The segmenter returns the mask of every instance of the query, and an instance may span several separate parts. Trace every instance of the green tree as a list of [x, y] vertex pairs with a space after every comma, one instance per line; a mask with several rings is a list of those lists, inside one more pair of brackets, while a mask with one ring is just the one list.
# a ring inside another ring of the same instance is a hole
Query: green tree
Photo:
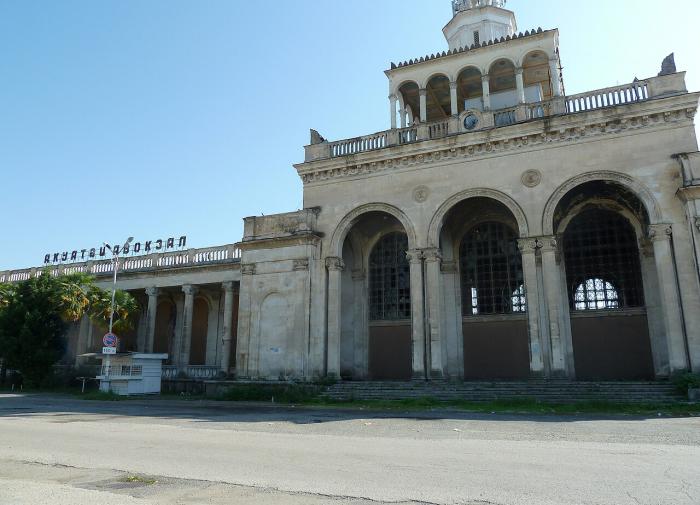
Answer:
[[[139, 308], [138, 302], [129, 293], [122, 291], [116, 291], [115, 295], [113, 325], [113, 330], [117, 335], [122, 334], [134, 328], [134, 315], [138, 312]], [[108, 329], [111, 310], [111, 291], [107, 291], [93, 286], [89, 292], [89, 315], [92, 321], [98, 326], [103, 329]]]
[[[65, 335], [68, 322], [79, 321], [86, 313], [99, 326], [106, 328], [109, 320], [112, 293], [94, 285], [94, 278], [84, 274], [77, 274], [54, 277], [45, 271], [43, 275], [12, 285], [0, 284], [0, 356], [8, 368], [21, 371], [30, 386], [38, 386], [51, 374], [52, 366], [64, 356], [66, 346]], [[125, 292], [117, 291], [115, 301], [114, 332], [127, 330], [133, 327], [133, 316], [138, 310], [138, 304], [132, 296]]]
[[60, 293], [57, 281], [48, 275], [43, 275], [22, 282], [15, 285], [11, 296], [0, 311], [0, 349], [7, 367], [20, 370], [24, 376], [28, 385], [37, 387], [51, 372], [51, 368], [62, 356], [65, 351], [65, 338], [66, 324], [61, 316], [59, 305]]

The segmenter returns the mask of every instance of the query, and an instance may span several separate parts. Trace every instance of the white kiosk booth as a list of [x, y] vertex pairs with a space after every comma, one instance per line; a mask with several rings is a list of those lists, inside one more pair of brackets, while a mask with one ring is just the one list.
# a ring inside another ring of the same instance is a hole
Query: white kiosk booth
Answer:
[[96, 378], [100, 381], [100, 391], [107, 392], [111, 391], [122, 396], [152, 394], [159, 394], [161, 390], [162, 363], [168, 358], [167, 354], [121, 353], [113, 355], [97, 354], [84, 355], [102, 360], [100, 375]]

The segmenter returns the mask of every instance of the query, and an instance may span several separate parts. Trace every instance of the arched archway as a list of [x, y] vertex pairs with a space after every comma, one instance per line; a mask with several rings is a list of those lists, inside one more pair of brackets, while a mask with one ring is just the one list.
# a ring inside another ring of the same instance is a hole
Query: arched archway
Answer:
[[478, 110], [483, 111], [483, 88], [481, 71], [475, 67], [467, 67], [460, 72], [457, 79], [458, 103], [458, 110], [460, 114], [465, 110]]
[[448, 373], [455, 376], [455, 367], [460, 367], [460, 375], [469, 380], [498, 379], [524, 379], [530, 376], [530, 360], [526, 290], [522, 259], [518, 246], [518, 238], [528, 228], [506, 205], [494, 199], [482, 196], [457, 200], [440, 218], [441, 210], [433, 221], [436, 225], [443, 258], [443, 287], [445, 300], [455, 297], [459, 303], [453, 306], [446, 301], [447, 319], [456, 318], [458, 331], [451, 335], [449, 320], [446, 338]]
[[570, 344], [576, 377], [580, 380], [629, 380], [650, 379], [654, 377], [654, 362], [646, 298], [657, 296], [648, 284], [654, 284], [655, 271], [652, 253], [642, 254], [640, 244], [645, 242], [644, 231], [649, 223], [649, 217], [644, 203], [628, 189], [618, 184], [602, 181], [589, 181], [568, 191], [559, 201], [553, 213], [551, 225], [561, 239], [561, 258], [570, 328]]
[[401, 221], [396, 217], [376, 207], [365, 208], [367, 212], [351, 215], [339, 226], [337, 238], [342, 249], [342, 262], [344, 266], [340, 280], [341, 301], [340, 306], [340, 375], [347, 379], [406, 380], [411, 378], [413, 366], [412, 354], [413, 344], [412, 340], [410, 267], [406, 255], [412, 239]]
[[450, 79], [444, 75], [440, 74], [432, 77], [427, 83], [426, 90], [427, 122], [433, 122], [448, 119], [451, 115], [451, 100]]
[[404, 105], [404, 108], [407, 115], [407, 123], [410, 125], [419, 120], [418, 116], [420, 109], [420, 95], [418, 83], [412, 81], [408, 81], [399, 86], [398, 92], [401, 96], [401, 100]]
[[552, 90], [552, 86], [551, 69], [548, 56], [544, 51], [538, 50], [529, 53], [524, 57], [522, 63], [525, 98], [528, 103], [538, 102], [551, 99], [553, 95]]

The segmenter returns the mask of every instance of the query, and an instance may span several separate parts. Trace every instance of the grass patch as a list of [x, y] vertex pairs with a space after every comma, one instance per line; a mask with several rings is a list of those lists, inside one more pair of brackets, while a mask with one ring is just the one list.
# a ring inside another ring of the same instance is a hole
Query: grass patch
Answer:
[[120, 479], [120, 482], [129, 483], [135, 483], [147, 485], [155, 485], [158, 481], [154, 479], [144, 477], [135, 475], [130, 475]]
[[383, 410], [424, 410], [447, 409], [461, 410], [466, 412], [487, 413], [544, 414], [559, 415], [594, 414], [649, 415], [700, 415], [700, 404], [675, 403], [667, 404], [655, 404], [619, 403], [604, 401], [591, 401], [562, 404], [543, 402], [529, 398], [510, 400], [498, 400], [486, 402], [472, 402], [459, 400], [447, 401], [442, 401], [432, 398], [420, 398], [403, 400], [337, 401], [322, 400], [315, 402], [327, 405]]
[[84, 400], [93, 401], [123, 401], [128, 398], [117, 394], [112, 391], [106, 392], [99, 391], [87, 392], [89, 393], [79, 394], [81, 393], [76, 394], [76, 397]]

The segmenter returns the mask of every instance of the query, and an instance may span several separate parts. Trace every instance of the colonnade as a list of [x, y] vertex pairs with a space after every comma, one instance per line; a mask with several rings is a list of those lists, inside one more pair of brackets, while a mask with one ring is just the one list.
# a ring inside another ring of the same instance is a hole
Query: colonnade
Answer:
[[[396, 129], [398, 125], [396, 111], [399, 104], [400, 127], [405, 128], [411, 125], [412, 120], [409, 116], [407, 107], [403, 100], [396, 94], [389, 95], [390, 105], [391, 128]], [[559, 61], [556, 57], [549, 59], [552, 93], [553, 97], [559, 97], [563, 95], [562, 83], [560, 78]], [[482, 85], [482, 98], [484, 111], [491, 111], [491, 93], [490, 84], [491, 76], [483, 73], [481, 77]], [[525, 104], [526, 102], [523, 67], [516, 67], [515, 72], [516, 88], [519, 104]], [[427, 108], [428, 88], [419, 88], [419, 118], [421, 123], [427, 123]], [[458, 82], [451, 79], [450, 84], [451, 114], [453, 117], [459, 114]]]

